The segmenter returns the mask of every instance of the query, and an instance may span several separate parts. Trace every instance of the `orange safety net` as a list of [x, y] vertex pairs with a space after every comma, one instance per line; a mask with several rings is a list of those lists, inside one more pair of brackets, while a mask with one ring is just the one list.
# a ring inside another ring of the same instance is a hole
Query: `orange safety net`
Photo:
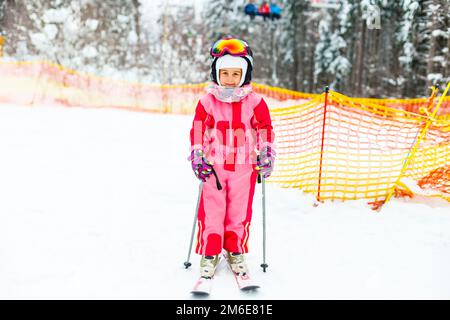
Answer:
[[[413, 113], [419, 113], [423, 114], [429, 107], [429, 98], [404, 99], [385, 99], [363, 98], [354, 98], [354, 100], [362, 104], [376, 104], [382, 106], [398, 109], [404, 110]], [[450, 97], [446, 97], [443, 102], [438, 111], [437, 115], [450, 115]]]
[[[44, 104], [53, 104], [69, 106], [100, 107], [118, 108], [136, 111], [143, 111], [191, 114], [194, 110], [199, 96], [203, 94], [207, 83], [183, 85], [154, 85], [128, 82], [86, 74], [65, 68], [54, 63], [43, 61], [0, 61], [0, 102], [5, 102], [31, 105]], [[253, 83], [254, 90], [268, 98], [272, 98], [279, 101], [290, 100], [308, 100], [319, 95], [305, 93]]]
[[[44, 104], [48, 105], [53, 104], [71, 106], [119, 108], [135, 111], [165, 112], [191, 114], [194, 110], [199, 96], [203, 94], [207, 83], [180, 85], [168, 85], [136, 83], [81, 73], [47, 61], [0, 61], [0, 102], [5, 102], [29, 105]], [[304, 102], [316, 98], [321, 95], [294, 91], [282, 88], [253, 83], [254, 91], [267, 97], [279, 101], [291, 100]], [[422, 107], [426, 107], [428, 99], [379, 99], [355, 98], [353, 99], [363, 104], [374, 104], [418, 113]], [[446, 98], [438, 114], [450, 116], [450, 98]]]
[[448, 194], [450, 193], [450, 164], [438, 168], [432, 171], [418, 181], [418, 185], [422, 188], [437, 190], [443, 193]]
[[[299, 188], [305, 191], [314, 193], [319, 200], [338, 199], [366, 199], [375, 206], [384, 201], [389, 190], [394, 189], [394, 196], [411, 196], [411, 192], [397, 181], [403, 165], [435, 105], [433, 97], [416, 99], [383, 99], [351, 98], [335, 92], [311, 94], [253, 83], [254, 90], [263, 95], [268, 100], [275, 128], [278, 153], [276, 169], [268, 181], [287, 187]], [[40, 61], [10, 62], [0, 61], [0, 102], [29, 105], [57, 105], [102, 108], [116, 108], [133, 111], [193, 114], [197, 101], [205, 92], [206, 83], [189, 85], [154, 85], [128, 82], [81, 73], [50, 62]], [[440, 196], [450, 201], [450, 193], [447, 170], [450, 162], [450, 97], [442, 99], [441, 107], [403, 175], [420, 183], [421, 187], [431, 187], [441, 192]]]
[[10, 62], [0, 61], [0, 102], [30, 105], [57, 105], [101, 108], [103, 107], [124, 109], [134, 111], [164, 112], [179, 113], [191, 113], [195, 106], [195, 100], [203, 93], [205, 84], [193, 85], [156, 85], [135, 83], [80, 73], [50, 62], [40, 61]]
[[308, 100], [316, 98], [320, 95], [318, 94], [312, 94], [295, 91], [282, 88], [269, 86], [255, 83], [251, 83], [255, 91], [256, 92], [265, 96], [265, 97], [269, 97], [279, 101], [290, 100]]
[[[275, 172], [269, 180], [284, 187], [298, 188], [316, 195], [318, 200], [332, 200], [366, 199], [375, 206], [384, 201], [388, 193], [397, 181], [403, 166], [428, 117], [371, 103], [363, 104], [357, 100], [331, 91], [301, 105], [282, 108], [271, 109], [277, 140], [278, 159]], [[449, 163], [450, 157], [450, 121], [438, 118], [429, 128], [425, 139], [420, 145], [403, 176], [418, 181], [427, 176], [433, 171]], [[442, 197], [450, 201], [450, 188], [441, 187]], [[408, 194], [407, 190], [402, 191], [396, 187], [396, 195]]]

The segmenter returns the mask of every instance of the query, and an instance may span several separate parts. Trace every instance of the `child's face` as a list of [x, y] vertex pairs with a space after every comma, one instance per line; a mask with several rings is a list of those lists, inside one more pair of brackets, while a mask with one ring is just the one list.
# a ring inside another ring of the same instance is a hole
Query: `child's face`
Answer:
[[222, 86], [229, 87], [237, 87], [239, 84], [241, 79], [242, 73], [242, 69], [238, 68], [226, 68], [224, 69], [220, 69], [219, 72], [219, 76], [220, 82]]

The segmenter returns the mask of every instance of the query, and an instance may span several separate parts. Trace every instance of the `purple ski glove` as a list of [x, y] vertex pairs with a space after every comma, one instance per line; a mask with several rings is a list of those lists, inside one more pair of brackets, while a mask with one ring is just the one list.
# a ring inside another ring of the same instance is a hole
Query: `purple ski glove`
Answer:
[[196, 149], [191, 151], [191, 155], [187, 159], [191, 161], [192, 168], [197, 178], [205, 182], [208, 177], [213, 173], [212, 166], [204, 156], [203, 152], [199, 149]]
[[256, 168], [259, 172], [264, 178], [268, 178], [271, 174], [273, 170], [274, 166], [275, 158], [276, 154], [275, 150], [271, 147], [269, 146], [265, 146], [260, 152]]

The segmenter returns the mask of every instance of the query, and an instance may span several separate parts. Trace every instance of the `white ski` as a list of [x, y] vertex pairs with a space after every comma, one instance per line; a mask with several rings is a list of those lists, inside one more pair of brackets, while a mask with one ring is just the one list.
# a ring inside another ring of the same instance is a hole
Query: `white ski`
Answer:
[[[199, 277], [192, 290], [191, 289], [191, 294], [198, 296], [207, 296], [211, 294], [212, 284], [214, 279], [214, 275], [212, 278], [207, 278]], [[220, 268], [220, 267], [223, 260], [219, 255], [219, 260], [216, 267], [215, 273], [215, 275]]]
[[211, 278], [207, 279], [207, 278], [200, 277], [197, 281], [194, 287], [191, 291], [192, 294], [202, 296], [202, 295], [205, 296], [210, 295], [212, 286], [212, 283], [213, 279]]
[[239, 275], [233, 272], [233, 274], [235, 278], [239, 289], [243, 291], [250, 291], [255, 290], [260, 288], [260, 286], [255, 283], [253, 279], [252, 280], [248, 273], [244, 275]]
[[233, 271], [230, 264], [229, 263], [228, 258], [224, 252], [224, 257], [227, 262], [228, 266], [230, 270], [234, 276], [239, 289], [243, 291], [251, 291], [259, 288], [261, 287], [257, 284], [255, 282], [250, 276], [248, 272], [244, 275], [238, 274]]

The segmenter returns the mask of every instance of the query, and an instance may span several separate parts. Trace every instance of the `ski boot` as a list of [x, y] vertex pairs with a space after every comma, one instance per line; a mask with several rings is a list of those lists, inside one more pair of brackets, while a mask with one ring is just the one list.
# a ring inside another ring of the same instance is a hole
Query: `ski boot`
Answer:
[[200, 262], [200, 269], [201, 277], [206, 279], [210, 279], [213, 277], [219, 261], [219, 255], [216, 255], [212, 256], [202, 256]]
[[237, 275], [240, 276], [245, 276], [248, 272], [248, 268], [245, 259], [245, 255], [241, 253], [233, 253], [227, 252], [227, 259], [233, 272]]

